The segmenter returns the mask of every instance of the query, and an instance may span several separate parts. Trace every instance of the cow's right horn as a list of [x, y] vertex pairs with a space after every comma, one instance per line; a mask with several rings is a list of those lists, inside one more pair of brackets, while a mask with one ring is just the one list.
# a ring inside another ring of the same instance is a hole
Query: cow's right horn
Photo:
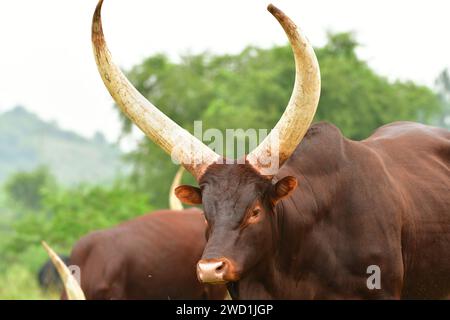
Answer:
[[101, 11], [103, 0], [100, 0], [97, 6], [93, 17], [92, 28], [92, 41], [94, 53], [98, 69], [105, 85], [116, 102], [121, 109], [144, 133], [167, 153], [171, 155], [172, 159], [183, 165], [198, 181], [208, 166], [221, 158], [220, 156], [210, 149], [199, 140], [169, 118], [138, 92], [121, 71], [113, 62], [109, 51], [107, 47], [102, 28], [101, 15]]
[[45, 241], [41, 241], [43, 246], [47, 252], [53, 264], [57, 270], [64, 285], [68, 300], [86, 300], [85, 296], [78, 282], [65, 264], [59, 257], [48, 245]]

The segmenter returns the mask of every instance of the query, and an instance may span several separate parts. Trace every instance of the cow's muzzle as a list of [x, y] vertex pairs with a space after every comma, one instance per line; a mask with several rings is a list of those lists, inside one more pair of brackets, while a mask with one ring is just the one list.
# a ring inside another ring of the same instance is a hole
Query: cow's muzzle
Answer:
[[218, 259], [203, 259], [198, 262], [197, 267], [197, 276], [200, 282], [207, 283], [217, 284], [221, 284], [225, 283], [229, 281], [236, 281], [237, 279], [234, 264], [229, 260], [225, 258]]

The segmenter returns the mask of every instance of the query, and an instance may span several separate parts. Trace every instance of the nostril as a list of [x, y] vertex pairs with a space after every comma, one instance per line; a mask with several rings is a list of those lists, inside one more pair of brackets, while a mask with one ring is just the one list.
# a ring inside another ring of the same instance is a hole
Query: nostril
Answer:
[[220, 262], [222, 263], [216, 267], [216, 272], [220, 272], [224, 270], [225, 267], [225, 263], [224, 262]]

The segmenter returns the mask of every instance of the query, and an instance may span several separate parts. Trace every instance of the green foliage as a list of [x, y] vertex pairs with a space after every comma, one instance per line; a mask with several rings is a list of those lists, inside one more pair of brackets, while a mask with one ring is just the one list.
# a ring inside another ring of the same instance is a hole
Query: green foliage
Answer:
[[57, 189], [45, 194], [43, 199], [42, 210], [37, 214], [30, 214], [18, 220], [14, 225], [15, 235], [10, 242], [8, 250], [15, 253], [20, 252], [33, 245], [38, 245], [43, 240], [47, 241], [58, 248], [68, 251], [79, 238], [91, 231], [112, 226], [129, 219], [153, 210], [146, 194], [134, 192], [125, 186], [117, 184], [111, 187], [89, 186], [83, 186], [67, 189]]
[[5, 189], [7, 197], [13, 202], [13, 207], [17, 210], [37, 211], [41, 209], [43, 194], [49, 189], [53, 188], [55, 184], [54, 178], [46, 167], [41, 166], [30, 172], [17, 172], [7, 179], [4, 189]]
[[[69, 187], [62, 187], [55, 184], [40, 193], [39, 210], [26, 211], [20, 216], [16, 215], [0, 222], [0, 251], [0, 299], [24, 299], [41, 299], [58, 298], [59, 293], [43, 293], [37, 286], [37, 274], [41, 266], [47, 261], [48, 257], [41, 245], [41, 241], [45, 240], [58, 252], [68, 255], [77, 240], [91, 231], [114, 226], [124, 221], [153, 210], [147, 194], [133, 191], [126, 183], [117, 181], [114, 185], [104, 186], [96, 186], [84, 185]], [[24, 184], [29, 183], [34, 186], [36, 181], [32, 179], [25, 179]], [[32, 189], [28, 185], [26, 190]], [[23, 173], [15, 176], [23, 176]]]
[[324, 48], [317, 50], [318, 58], [321, 66], [322, 82], [322, 92], [316, 120], [324, 120], [333, 123], [339, 127], [347, 137], [358, 140], [366, 138], [377, 128], [387, 123], [395, 121], [420, 121], [429, 124], [433, 116], [439, 112], [442, 106], [434, 93], [428, 88], [416, 85], [410, 82], [399, 82], [391, 83], [384, 78], [378, 75], [368, 67], [367, 63], [358, 59], [354, 51], [356, 44], [351, 38], [350, 34], [329, 35], [329, 42]]
[[[242, 128], [271, 129], [276, 124], [286, 105], [290, 96], [294, 80], [294, 63], [290, 46], [281, 46], [268, 49], [249, 47], [236, 55], [212, 55], [208, 53], [184, 56], [179, 63], [173, 63], [165, 56], [160, 54], [148, 58], [129, 72], [129, 77], [139, 91], [152, 101], [166, 114], [183, 127], [192, 132], [194, 120], [203, 120], [203, 132], [209, 128], [217, 128], [221, 130]], [[355, 50], [358, 45], [350, 33], [328, 34], [328, 42], [324, 47], [315, 49], [321, 66], [322, 82], [322, 95], [315, 121], [328, 121], [338, 126], [348, 138], [361, 139], [368, 137], [378, 126], [398, 120], [409, 120], [430, 123], [442, 110], [442, 103], [430, 89], [407, 82], [391, 82], [375, 73], [366, 63], [357, 57]], [[146, 190], [151, 195], [153, 203], [160, 207], [167, 206], [165, 196], [176, 168], [170, 161], [170, 157], [166, 155], [152, 142], [144, 140], [136, 151], [128, 155], [127, 160], [135, 166], [131, 178], [136, 190]], [[130, 130], [130, 122], [124, 118], [124, 134]]]

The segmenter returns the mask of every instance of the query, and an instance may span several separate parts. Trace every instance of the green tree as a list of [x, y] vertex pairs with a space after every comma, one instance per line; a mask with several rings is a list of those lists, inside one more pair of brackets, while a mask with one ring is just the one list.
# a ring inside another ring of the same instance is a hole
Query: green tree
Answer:
[[123, 182], [110, 186], [81, 186], [66, 188], [55, 188], [50, 192], [44, 192], [40, 210], [35, 212], [29, 212], [17, 218], [9, 224], [10, 229], [7, 233], [0, 231], [0, 274], [8, 271], [12, 265], [19, 266], [35, 274], [48, 257], [40, 244], [42, 240], [47, 241], [58, 253], [69, 254], [74, 244], [83, 236], [93, 231], [114, 226], [127, 220], [150, 212], [154, 209], [146, 193], [133, 191]]
[[41, 166], [30, 172], [18, 172], [10, 177], [5, 184], [4, 189], [7, 195], [8, 199], [12, 202], [12, 206], [17, 209], [22, 210], [37, 211], [41, 209], [43, 196], [46, 191], [53, 188], [56, 182], [54, 178], [46, 167]]
[[14, 223], [15, 235], [7, 247], [10, 252], [20, 253], [30, 246], [39, 245], [41, 240], [45, 240], [59, 248], [69, 250], [80, 237], [92, 231], [113, 226], [124, 221], [149, 212], [153, 209], [147, 194], [131, 191], [126, 184], [118, 183], [113, 186], [80, 186], [67, 189], [62, 188], [54, 190], [50, 193], [45, 193], [42, 201], [41, 210], [36, 214], [30, 214], [26, 215]]
[[[290, 46], [285, 45], [266, 49], [250, 47], [235, 55], [213, 55], [208, 53], [184, 56], [179, 63], [174, 63], [161, 54], [150, 57], [130, 70], [129, 77], [139, 91], [152, 101], [166, 114], [183, 127], [192, 132], [194, 120], [203, 120], [203, 130], [214, 128], [271, 129], [279, 119], [290, 97], [294, 80], [294, 63]], [[315, 50], [321, 67], [322, 81], [322, 91], [320, 103], [315, 121], [328, 121], [338, 126], [348, 138], [361, 139], [368, 137], [378, 126], [397, 120], [409, 120], [430, 123], [435, 116], [441, 112], [442, 103], [430, 89], [410, 82], [391, 82], [374, 72], [365, 61], [358, 58], [355, 51], [358, 45], [351, 33], [330, 34], [326, 45]], [[126, 158], [135, 166], [131, 179], [136, 190], [146, 190], [152, 198], [152, 202], [161, 207], [166, 206], [166, 195], [176, 167], [170, 162], [170, 157], [164, 154], [154, 143], [144, 139], [136, 150]], [[124, 134], [130, 131], [130, 122], [124, 118]]]

